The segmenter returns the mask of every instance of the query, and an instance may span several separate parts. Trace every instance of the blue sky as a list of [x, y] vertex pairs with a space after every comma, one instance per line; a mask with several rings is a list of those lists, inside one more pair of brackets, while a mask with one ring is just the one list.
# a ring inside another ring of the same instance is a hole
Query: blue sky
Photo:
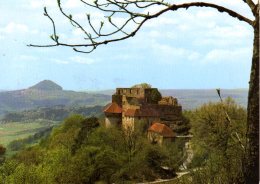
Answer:
[[[77, 90], [95, 90], [112, 89], [116, 87], [127, 87], [137, 83], [146, 82], [151, 84], [155, 87], [166, 89], [198, 89], [221, 88], [247, 88], [249, 79], [251, 63], [253, 32], [252, 28], [246, 24], [210, 8], [193, 8], [176, 12], [170, 12], [155, 20], [148, 22], [138, 33], [134, 38], [100, 47], [91, 54], [85, 54], [77, 53], [68, 48], [57, 47], [53, 48], [32, 48], [25, 45], [30, 44], [43, 44], [52, 43], [48, 36], [52, 34], [51, 24], [48, 19], [43, 16], [43, 7], [47, 6], [50, 13], [56, 20], [61, 39], [75, 43], [81, 41], [81, 35], [77, 30], [73, 30], [69, 23], [63, 19], [58, 10], [55, 0], [22, 0], [18, 2], [14, 0], [2, 1], [0, 3], [0, 40], [1, 44], [0, 55], [0, 89], [9, 90], [26, 88], [42, 80], [47, 79], [55, 81], [66, 89]], [[78, 0], [64, 0], [63, 3], [66, 10], [73, 12], [80, 22], [86, 24], [85, 13], [91, 13], [98, 23], [104, 15], [100, 12], [83, 9]], [[252, 19], [250, 9], [240, 0], [208, 0], [208, 2], [214, 2], [236, 11]], [[122, 22], [122, 16], [114, 21]], [[189, 1], [179, 0], [179, 3]]]

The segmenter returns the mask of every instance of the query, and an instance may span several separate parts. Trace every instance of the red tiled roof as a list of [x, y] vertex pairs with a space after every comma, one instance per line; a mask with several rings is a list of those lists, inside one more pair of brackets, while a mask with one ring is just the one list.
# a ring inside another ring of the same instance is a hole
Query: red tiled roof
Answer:
[[155, 109], [151, 108], [142, 108], [141, 106], [141, 109], [127, 109], [125, 112], [125, 116], [136, 117], [158, 117], [160, 115], [159, 112], [158, 113]]
[[127, 109], [125, 112], [125, 116], [132, 116], [130, 117], [134, 116], [138, 116], [139, 112], [138, 114], [138, 110], [134, 109]]
[[104, 112], [107, 113], [116, 113], [117, 114], [122, 113], [122, 108], [116, 103], [112, 103], [108, 104], [104, 109]]
[[164, 124], [155, 122], [155, 123], [151, 125], [151, 127], [147, 130], [150, 131], [151, 131], [159, 134], [163, 136], [164, 137], [175, 137], [175, 136], [171, 128], [170, 128]]

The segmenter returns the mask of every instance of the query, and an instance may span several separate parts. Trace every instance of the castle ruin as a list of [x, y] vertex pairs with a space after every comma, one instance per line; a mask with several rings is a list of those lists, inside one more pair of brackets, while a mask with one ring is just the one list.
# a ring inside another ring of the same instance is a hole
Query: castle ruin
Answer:
[[176, 126], [182, 122], [182, 106], [178, 104], [177, 98], [170, 97], [162, 97], [158, 100], [153, 98], [156, 91], [160, 94], [157, 88], [117, 88], [115, 94], [112, 95], [112, 103], [108, 104], [104, 109], [105, 119], [105, 124], [107, 127], [112, 126], [121, 126], [125, 128], [135, 128], [140, 121], [144, 121], [149, 128], [155, 121], [160, 122], [164, 124], [174, 130]]

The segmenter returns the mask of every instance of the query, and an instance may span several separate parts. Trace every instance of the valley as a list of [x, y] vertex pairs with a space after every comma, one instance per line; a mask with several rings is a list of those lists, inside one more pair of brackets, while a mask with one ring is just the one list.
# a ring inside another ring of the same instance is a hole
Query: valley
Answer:
[[0, 124], [0, 144], [6, 146], [11, 142], [15, 140], [22, 139], [26, 138], [34, 134], [51, 126], [55, 124], [57, 122], [36, 121], [34, 122], [13, 122], [4, 124]]

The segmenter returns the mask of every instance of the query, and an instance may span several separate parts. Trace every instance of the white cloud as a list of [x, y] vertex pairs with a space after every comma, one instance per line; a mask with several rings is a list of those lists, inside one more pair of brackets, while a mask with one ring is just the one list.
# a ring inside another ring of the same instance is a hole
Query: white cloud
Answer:
[[81, 64], [88, 64], [86, 65], [92, 64], [96, 61], [90, 58], [88, 58], [77, 56], [72, 56], [74, 57], [69, 57], [68, 60], [56, 59], [52, 59], [50, 60], [58, 64], [76, 64], [74, 63]]
[[211, 19], [217, 17], [219, 15], [217, 11], [204, 10], [203, 12], [203, 10], [199, 10], [198, 12], [197, 10], [196, 17], [196, 18], [203, 19]]
[[232, 26], [221, 26], [223, 27], [217, 26], [213, 29], [212, 28], [208, 34], [208, 37], [213, 37], [220, 38], [218, 37], [225, 38], [234, 38], [239, 39], [247, 37], [251, 35], [251, 31], [247, 28], [241, 25], [236, 25]]
[[147, 33], [147, 37], [148, 36], [152, 38], [157, 38], [161, 37], [161, 32], [154, 30], [150, 31]]
[[58, 64], [69, 64], [69, 62], [64, 60], [58, 59], [52, 59], [52, 61]]
[[[81, 33], [79, 32], [74, 33], [76, 32], [72, 33], [74, 34], [74, 38], [73, 36], [68, 36], [62, 37], [64, 41], [64, 42], [74, 44], [86, 44], [86, 39], [85, 41], [83, 36], [86, 36], [82, 33], [83, 34], [79, 34]], [[76, 36], [76, 34], [77, 34], [82, 36]]]
[[[187, 10], [183, 9], [181, 9], [175, 12], [169, 12], [162, 15], [158, 18], [148, 21], [145, 26], [150, 27], [155, 27], [163, 25], [163, 26], [168, 25], [179, 25], [181, 29], [187, 29], [188, 25], [195, 25], [196, 23], [196, 27], [201, 26], [210, 28], [216, 25], [214, 24], [217, 23], [227, 23], [234, 22], [237, 24], [239, 21], [232, 18], [225, 13], [220, 13], [215, 9], [204, 7], [202, 8], [191, 8]], [[216, 4], [222, 5], [233, 10], [238, 12], [245, 16], [247, 16], [252, 18], [252, 14], [250, 10], [246, 4], [242, 1], [235, 0], [201, 0], [205, 2], [210, 2]], [[175, 4], [179, 4], [187, 2], [194, 1], [192, 0], [180, 0]], [[159, 8], [152, 8], [153, 12], [157, 12], [161, 9]]]
[[250, 29], [249, 27], [243, 26], [239, 24], [235, 25], [217, 26], [215, 26], [210, 29], [201, 29], [197, 28], [195, 32], [201, 34], [199, 35], [197, 34], [195, 38], [193, 39], [192, 44], [195, 46], [209, 46], [220, 47], [225, 48], [225, 47], [229, 48], [230, 46], [232, 47], [236, 47], [244, 45], [251, 39], [252, 40], [253, 33]]
[[144, 26], [149, 28], [154, 27], [159, 27], [163, 25], [165, 26], [166, 25], [174, 25], [178, 24], [179, 21], [178, 18], [166, 17], [167, 16], [163, 17], [159, 17], [150, 21], [147, 22]]
[[152, 47], [153, 47], [154, 51], [154, 53], [156, 53], [159, 58], [166, 58], [163, 60], [167, 63], [169, 59], [172, 63], [173, 60], [177, 61], [186, 60], [191, 60], [189, 61], [198, 60], [201, 56], [201, 54], [195, 51], [184, 48], [171, 46], [169, 45], [158, 43], [154, 43]]
[[154, 5], [156, 6], [151, 6], [143, 10], [143, 12], [140, 12], [144, 14], [150, 13], [148, 14], [153, 14], [158, 12], [165, 8], [165, 6], [158, 6]]
[[159, 54], [160, 53], [164, 55], [169, 55], [167, 56], [174, 54], [176, 56], [184, 56], [185, 52], [186, 51], [182, 48], [176, 48], [169, 45], [156, 43], [156, 44], [153, 45], [153, 47], [156, 51], [157, 49]]
[[207, 46], [216, 47], [220, 47], [224, 48], [229, 47], [235, 45], [239, 45], [243, 43], [243, 39], [238, 39], [234, 40], [230, 39], [221, 39], [221, 38], [217, 40], [216, 38], [205, 38], [199, 37], [194, 40], [193, 40], [192, 44], [195, 46], [203, 47]]
[[[100, 23], [101, 19], [104, 19], [105, 14], [103, 13], [105, 12], [97, 11], [96, 9], [96, 11], [92, 9], [87, 9], [87, 11], [85, 10], [86, 11], [82, 10], [84, 11], [78, 11], [81, 13], [77, 13], [73, 14], [73, 18], [75, 18], [77, 20], [87, 20], [87, 14], [90, 14], [91, 18], [91, 20], [95, 19], [99, 20]], [[107, 18], [106, 19], [107, 21]]]
[[18, 58], [18, 59], [26, 61], [37, 61], [39, 58], [35, 56], [29, 55], [20, 55]]
[[191, 29], [192, 29], [190, 25], [186, 24], [180, 24], [178, 27], [179, 30], [182, 31], [187, 31]]
[[236, 49], [216, 49], [212, 50], [206, 54], [205, 58], [204, 58], [203, 62], [211, 62], [215, 63], [222, 62], [246, 62], [248, 61], [247, 56], [251, 54], [251, 49], [249, 48], [240, 48]]
[[22, 34], [26, 33], [37, 34], [39, 33], [39, 31], [34, 29], [30, 29], [27, 25], [19, 23], [13, 22], [9, 22], [5, 27], [1, 28], [0, 29], [0, 33], [9, 34]]
[[81, 29], [77, 28], [78, 29], [74, 29], [72, 32], [73, 35], [76, 36], [83, 36], [84, 34], [84, 33]]
[[168, 39], [172, 41], [174, 39], [178, 38], [178, 33], [177, 35], [174, 31], [164, 30], [163, 34], [162, 36], [162, 31], [156, 29], [149, 31], [148, 31], [144, 34], [143, 35], [144, 38], [146, 36], [153, 39], [161, 39], [162, 37]]
[[82, 57], [78, 56], [73, 56], [75, 57], [70, 57], [70, 61], [81, 64], [92, 64], [96, 61], [92, 60], [94, 59]]
[[31, 0], [29, 4], [29, 7], [33, 9], [36, 9], [46, 7], [52, 7], [57, 6], [57, 1], [55, 0]]
[[176, 12], [173, 14], [167, 14], [162, 16], [162, 17], [152, 21], [145, 25], [144, 30], [148, 36], [154, 39], [160, 39], [165, 38], [174, 39], [179, 42], [185, 43], [188, 39], [193, 46], [200, 46], [201, 49], [203, 46], [218, 47], [239, 46], [244, 45], [246, 40], [252, 39], [252, 31], [250, 27], [241, 22], [223, 14], [211, 9], [205, 9], [201, 8], [196, 11], [191, 12], [185, 11]]
[[24, 33], [29, 32], [29, 29], [27, 25], [17, 23], [13, 22], [11, 22], [7, 24], [4, 28], [0, 28], [0, 32], [9, 34], [14, 33]]
[[63, 3], [65, 8], [79, 8], [83, 6], [83, 3], [78, 0], [68, 0], [64, 3]]
[[27, 61], [25, 62], [30, 61], [37, 61], [40, 59], [38, 57], [31, 55], [19, 55], [17, 56], [16, 56], [12, 59], [15, 61]]
[[78, 14], [74, 14], [73, 17], [74, 18], [77, 20], [86, 20], [87, 18], [87, 17], [86, 13], [76, 13]]
[[201, 54], [197, 52], [191, 51], [188, 56], [188, 60], [194, 61], [192, 60], [198, 60], [201, 56]]

